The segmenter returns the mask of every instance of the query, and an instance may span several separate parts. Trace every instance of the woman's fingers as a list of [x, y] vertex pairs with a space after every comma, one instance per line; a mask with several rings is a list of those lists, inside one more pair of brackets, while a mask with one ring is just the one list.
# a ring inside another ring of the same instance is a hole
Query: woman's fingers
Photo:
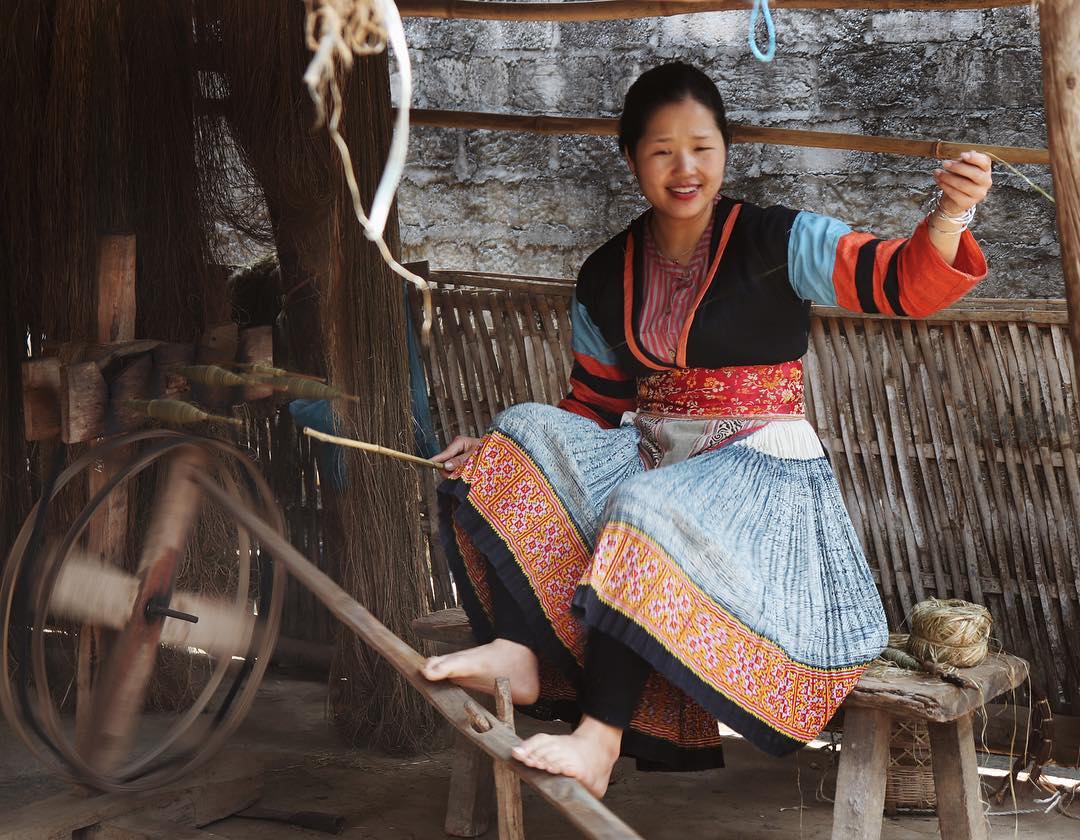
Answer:
[[981, 152], [969, 151], [961, 154], [959, 159], [942, 161], [942, 169], [935, 170], [934, 177], [944, 195], [955, 207], [947, 208], [954, 212], [962, 212], [984, 200], [992, 184], [991, 159]]
[[986, 189], [965, 178], [958, 176], [946, 171], [940, 170], [937, 174], [937, 182], [944, 190], [948, 189], [957, 194], [966, 198], [969, 204], [979, 202], [986, 196]]
[[430, 459], [443, 465], [444, 470], [451, 471], [457, 465], [465, 460], [479, 444], [479, 439], [460, 435], [455, 437], [448, 447]]
[[961, 161], [950, 160], [943, 162], [943, 169], [951, 174], [959, 176], [969, 180], [973, 183], [988, 188], [991, 183], [991, 177], [989, 172], [975, 165]]

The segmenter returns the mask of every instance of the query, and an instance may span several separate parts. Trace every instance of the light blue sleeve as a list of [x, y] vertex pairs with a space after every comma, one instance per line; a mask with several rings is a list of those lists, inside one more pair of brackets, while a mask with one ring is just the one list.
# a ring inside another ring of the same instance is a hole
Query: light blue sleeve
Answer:
[[838, 241], [852, 230], [849, 226], [833, 218], [801, 210], [793, 222], [788, 241], [788, 268], [790, 281], [793, 289], [799, 298], [815, 303], [834, 306], [838, 303], [833, 281]]
[[573, 352], [591, 357], [601, 364], [606, 365], [618, 365], [618, 359], [616, 355], [606, 342], [584, 306], [580, 303], [575, 295], [571, 303], [572, 348]]

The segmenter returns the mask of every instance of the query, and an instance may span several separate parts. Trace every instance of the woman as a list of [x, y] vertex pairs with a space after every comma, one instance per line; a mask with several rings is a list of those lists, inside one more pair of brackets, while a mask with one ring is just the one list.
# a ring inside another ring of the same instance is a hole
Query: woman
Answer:
[[574, 364], [570, 393], [557, 407], [523, 404], [501, 413], [484, 439], [458, 438], [437, 457], [452, 474], [441, 488], [443, 526], [462, 600], [481, 646], [427, 661], [423, 674], [490, 693], [495, 676], [509, 676], [514, 700], [539, 714], [580, 721], [570, 736], [536, 735], [514, 753], [532, 767], [577, 778], [601, 797], [619, 753], [681, 770], [722, 765], [717, 719], [776, 756], [797, 748], [818, 734], [888, 639], [882, 605], [822, 446], [804, 417], [801, 358], [807, 350], [810, 302], [899, 316], [923, 317], [959, 298], [985, 276], [985, 260], [966, 226], [991, 184], [989, 159], [970, 152], [934, 171], [941, 199], [908, 239], [880, 240], [822, 215], [736, 201], [720, 194], [730, 137], [720, 94], [704, 73], [678, 62], [647, 71], [629, 90], [620, 122], [620, 147], [651, 209], [588, 258], [579, 275], [572, 307]]

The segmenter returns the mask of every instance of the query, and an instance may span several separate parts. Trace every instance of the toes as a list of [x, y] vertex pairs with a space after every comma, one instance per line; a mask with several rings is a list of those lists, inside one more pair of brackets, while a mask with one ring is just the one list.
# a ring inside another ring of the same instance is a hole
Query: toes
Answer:
[[545, 734], [538, 734], [528, 739], [512, 751], [512, 756], [526, 765], [551, 772], [547, 761], [542, 757], [553, 740], [553, 736]]
[[442, 657], [430, 657], [424, 664], [421, 669], [422, 674], [429, 680], [436, 680], [445, 677], [445, 664]]

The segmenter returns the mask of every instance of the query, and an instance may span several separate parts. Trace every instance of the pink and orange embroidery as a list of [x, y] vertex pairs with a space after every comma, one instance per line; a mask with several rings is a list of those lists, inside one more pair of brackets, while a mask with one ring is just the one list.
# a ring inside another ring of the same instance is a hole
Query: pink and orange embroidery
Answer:
[[803, 393], [803, 370], [801, 360], [772, 365], [729, 367], [714, 369], [695, 368], [670, 370], [638, 378], [638, 411], [651, 414], [680, 417], [748, 417], [797, 416], [805, 413]]

